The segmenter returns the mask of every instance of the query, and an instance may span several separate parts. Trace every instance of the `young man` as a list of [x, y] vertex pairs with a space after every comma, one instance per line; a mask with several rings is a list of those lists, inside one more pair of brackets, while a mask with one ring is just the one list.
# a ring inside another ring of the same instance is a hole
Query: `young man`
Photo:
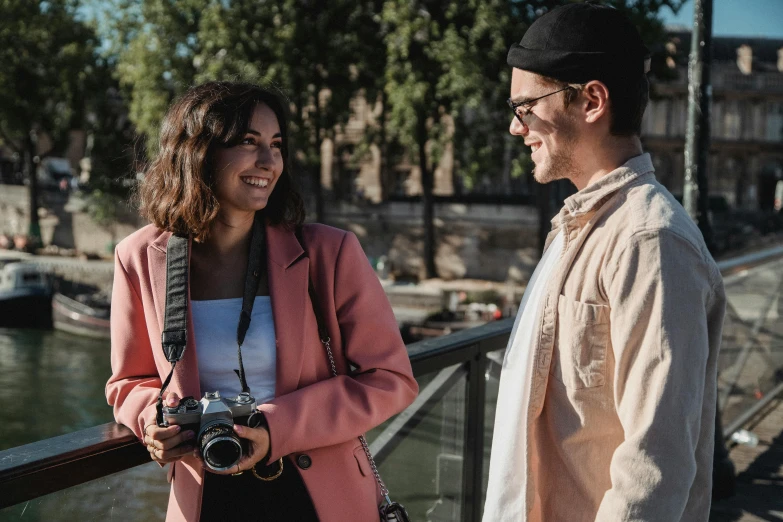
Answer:
[[531, 147], [537, 182], [568, 178], [578, 189], [555, 218], [544, 254], [528, 286], [506, 352], [500, 383], [484, 521], [586, 522], [605, 521], [706, 522], [710, 505], [716, 389], [716, 365], [725, 305], [722, 279], [698, 229], [672, 195], [656, 181], [650, 156], [642, 152], [639, 134], [649, 88], [646, 76], [649, 53], [632, 23], [617, 10], [592, 4], [568, 4], [539, 17], [507, 55], [513, 69], [510, 104], [515, 113], [509, 130]]

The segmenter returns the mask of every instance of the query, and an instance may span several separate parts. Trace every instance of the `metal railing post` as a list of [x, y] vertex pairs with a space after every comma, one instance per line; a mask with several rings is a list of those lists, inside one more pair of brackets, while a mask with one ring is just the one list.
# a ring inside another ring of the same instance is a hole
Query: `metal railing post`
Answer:
[[463, 500], [462, 521], [467, 522], [477, 522], [481, 519], [482, 509], [483, 458], [484, 454], [484, 431], [486, 384], [485, 377], [487, 359], [485, 355], [479, 348], [476, 354], [466, 363], [468, 374], [468, 381], [466, 403], [466, 422], [464, 452], [465, 457], [463, 471]]

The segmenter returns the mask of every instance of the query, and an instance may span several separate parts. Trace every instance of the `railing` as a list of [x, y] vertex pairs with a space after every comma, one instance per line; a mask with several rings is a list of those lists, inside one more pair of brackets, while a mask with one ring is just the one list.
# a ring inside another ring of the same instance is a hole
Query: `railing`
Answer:
[[[419, 504], [428, 503], [429, 509], [420, 506], [418, 519], [441, 520], [480, 520], [484, 491], [498, 374], [502, 357], [514, 320], [507, 319], [446, 336], [409, 345], [408, 349], [414, 373], [421, 385], [420, 395], [408, 409], [369, 435], [372, 449], [390, 488], [407, 504], [416, 503], [420, 492], [406, 492], [410, 482], [423, 472], [420, 452], [438, 462], [433, 477], [424, 481], [432, 491]], [[0, 509], [12, 506], [150, 462], [148, 453], [127, 427], [110, 423], [0, 452]], [[766, 307], [752, 325], [736, 317], [736, 327], [750, 329], [744, 346], [731, 353], [731, 360], [722, 365], [722, 371], [731, 373], [721, 383], [722, 407], [724, 413], [739, 412], [723, 422], [733, 426], [740, 420], [743, 424], [760, 408], [758, 404], [780, 392], [783, 385], [773, 380], [765, 389], [763, 396], [738, 409], [735, 390], [758, 343], [746, 341], [762, 330], [771, 309], [770, 296], [762, 300]], [[754, 269], [783, 258], [783, 246], [762, 253], [733, 259], [719, 264], [729, 286], [750, 278]], [[783, 366], [778, 354], [771, 356], [766, 352], [766, 362]], [[407, 469], [402, 458], [395, 458], [400, 453], [413, 455]], [[774, 294], [782, 302], [780, 281]], [[724, 436], [728, 437], [734, 432], [726, 429]], [[431, 436], [439, 430], [440, 436]]]

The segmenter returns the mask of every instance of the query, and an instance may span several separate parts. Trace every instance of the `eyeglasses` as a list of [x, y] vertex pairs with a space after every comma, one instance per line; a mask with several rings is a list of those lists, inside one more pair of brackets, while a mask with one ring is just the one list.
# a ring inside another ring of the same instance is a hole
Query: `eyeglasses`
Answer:
[[[573, 87], [569, 85], [561, 89], [533, 99], [518, 102], [514, 102], [510, 97], [507, 102], [510, 107], [519, 121], [524, 125], [523, 117], [529, 115], [532, 107], [532, 104], [542, 99], [564, 91]], [[518, 110], [517, 110], [520, 106], [525, 110], [524, 114], [520, 114]]]

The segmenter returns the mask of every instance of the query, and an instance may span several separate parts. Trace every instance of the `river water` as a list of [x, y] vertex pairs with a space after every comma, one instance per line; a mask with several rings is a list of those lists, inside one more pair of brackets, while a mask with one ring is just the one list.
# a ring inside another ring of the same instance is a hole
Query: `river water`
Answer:
[[[108, 341], [76, 336], [55, 330], [0, 329], [0, 397], [4, 398], [0, 426], [0, 450], [57, 436], [112, 421], [112, 411], [105, 399], [104, 386], [110, 374], [110, 346]], [[0, 511], [0, 521], [117, 520], [163, 520], [168, 490], [164, 474], [155, 463], [139, 467]]]
[[[0, 328], [0, 396], [3, 400], [0, 425], [0, 451], [113, 421], [112, 411], [105, 399], [104, 386], [110, 374], [110, 346], [108, 341], [81, 337], [54, 330], [50, 331]], [[461, 453], [465, 382], [463, 378], [438, 402], [379, 468], [393, 498], [405, 504], [414, 520], [428, 520], [427, 512], [437, 505], [448, 514], [430, 520], [454, 520], [453, 504], [459, 504], [461, 462], [449, 455]], [[164, 519], [169, 492], [164, 470], [153, 462], [143, 465], [21, 504], [0, 510], [0, 521], [151, 521]], [[437, 467], [452, 474], [453, 492], [445, 505], [438, 487]], [[486, 411], [490, 430], [495, 410], [491, 407]], [[418, 378], [422, 390], [433, 376]], [[367, 434], [371, 443], [384, 426]], [[494, 406], [494, 390], [489, 390], [488, 402]]]

